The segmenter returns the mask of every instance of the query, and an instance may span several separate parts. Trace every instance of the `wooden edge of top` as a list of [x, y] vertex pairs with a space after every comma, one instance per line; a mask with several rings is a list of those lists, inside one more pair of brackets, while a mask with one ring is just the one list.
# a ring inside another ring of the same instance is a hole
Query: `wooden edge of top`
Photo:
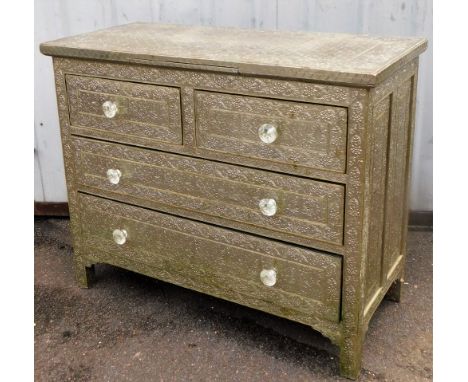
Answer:
[[417, 45], [411, 47], [406, 51], [402, 53], [386, 66], [373, 73], [349, 73], [316, 69], [305, 68], [277, 67], [260, 64], [254, 64], [223, 62], [200, 59], [186, 59], [178, 57], [160, 56], [111, 51], [107, 51], [59, 46], [55, 45], [55, 41], [40, 43], [39, 48], [41, 53], [48, 56], [109, 61], [157, 66], [210, 71], [218, 72], [275, 77], [298, 80], [303, 80], [362, 87], [374, 87], [386, 79], [394, 72], [417, 57], [427, 49], [428, 40], [422, 37]]

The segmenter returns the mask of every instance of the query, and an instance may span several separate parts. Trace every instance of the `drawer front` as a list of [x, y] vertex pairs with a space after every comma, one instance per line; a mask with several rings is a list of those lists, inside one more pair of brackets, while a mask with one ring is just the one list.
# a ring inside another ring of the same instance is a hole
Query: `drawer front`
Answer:
[[[295, 311], [338, 322], [341, 284], [341, 257], [313, 251], [197, 222], [79, 193], [82, 242], [90, 256], [97, 256], [99, 261], [114, 263], [113, 258], [118, 258], [118, 263], [132, 270], [132, 264], [143, 264], [148, 267], [147, 273], [154, 277], [243, 304], [247, 301], [255, 301], [252, 307], [268, 311], [269, 304], [281, 308], [281, 312]], [[273, 286], [265, 286], [259, 275], [264, 269], [270, 272], [269, 281], [275, 281]], [[117, 228], [120, 234], [114, 240], [114, 232]], [[122, 241], [123, 231], [127, 234]]]
[[[73, 132], [85, 135], [89, 130], [105, 134], [104, 138], [121, 142], [127, 142], [134, 143], [136, 138], [141, 143], [148, 146], [161, 142], [181, 145], [182, 141], [182, 133], [180, 103], [180, 92], [178, 88], [135, 83], [82, 76], [66, 75], [70, 112], [70, 122]], [[106, 112], [104, 109], [107, 104]]]
[[[345, 173], [347, 130], [347, 108], [330, 106], [218, 93], [197, 91], [195, 97], [197, 146], [204, 149], [299, 166]], [[272, 143], [273, 134], [260, 136], [262, 125], [264, 130], [273, 126], [278, 136]]]
[[[103, 191], [108, 196], [123, 200], [128, 196], [137, 199], [132, 203], [160, 209], [164, 206], [178, 214], [249, 231], [254, 227], [264, 228], [267, 235], [277, 237], [275, 232], [338, 244], [342, 244], [344, 204], [344, 186], [246, 168], [178, 155], [76, 138], [75, 143], [78, 174], [77, 181], [81, 185], [93, 188], [92, 192]], [[113, 184], [107, 174], [109, 169], [119, 171], [118, 184]], [[273, 211], [276, 202], [276, 212], [273, 216], [264, 215]]]

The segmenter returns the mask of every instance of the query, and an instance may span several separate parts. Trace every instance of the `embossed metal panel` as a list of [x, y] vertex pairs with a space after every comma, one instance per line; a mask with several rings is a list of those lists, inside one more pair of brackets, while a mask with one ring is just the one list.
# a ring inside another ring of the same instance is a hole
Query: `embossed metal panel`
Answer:
[[369, 254], [366, 259], [366, 297], [368, 301], [378, 292], [381, 286], [382, 258], [382, 244], [385, 213], [384, 203], [386, 191], [385, 182], [386, 178], [388, 135], [390, 122], [391, 104], [391, 97], [387, 96], [379, 102], [375, 104], [372, 117], [373, 129], [372, 153], [373, 159], [371, 173], [371, 196], [370, 211], [372, 215], [372, 223], [369, 229], [369, 236], [373, 239], [369, 241]]
[[407, 195], [408, 159], [408, 147], [411, 122], [411, 111], [412, 81], [409, 79], [398, 87], [393, 94], [393, 100], [394, 114], [389, 133], [390, 137], [390, 142], [388, 150], [388, 160], [386, 186], [384, 240], [383, 259], [384, 282], [391, 278], [394, 270], [403, 256], [403, 251], [405, 247], [403, 240], [405, 236], [403, 230], [407, 228], [404, 221], [408, 219], [405, 208]]
[[[245, 47], [237, 41], [228, 52], [229, 60], [213, 57], [221, 51], [210, 43], [215, 30], [227, 40], [240, 34], [233, 31], [135, 25], [118, 28], [119, 39], [114, 40], [113, 30], [43, 44], [42, 51], [53, 55], [68, 189], [77, 281], [88, 288], [93, 265], [102, 261], [285, 317], [314, 327], [340, 347], [340, 374], [353, 379], [359, 375], [363, 341], [370, 319], [386, 293], [398, 300], [404, 269], [412, 134], [414, 126], [418, 55], [425, 48], [426, 40], [377, 39], [361, 36], [286, 35], [282, 32], [246, 34], [264, 47], [243, 60]], [[189, 46], [211, 47], [184, 55], [169, 55], [156, 40], [173, 52], [185, 52], [184, 36], [190, 36]], [[270, 55], [280, 41], [293, 55]], [[169, 118], [150, 103], [156, 100], [167, 103]], [[306, 57], [304, 64], [292, 69], [290, 58]], [[337, 52], [344, 46], [358, 55], [350, 58]], [[90, 116], [80, 115], [84, 105], [92, 111]], [[101, 139], [78, 138], [73, 133]], [[305, 54], [308, 46], [318, 55]], [[297, 46], [297, 38], [309, 41]], [[157, 38], [152, 32], [165, 31]], [[181, 116], [185, 127], [182, 139]]]
[[[76, 150], [76, 163], [78, 171], [78, 183], [86, 186], [120, 195], [132, 196], [138, 199], [138, 203], [157, 208], [162, 205], [178, 208], [178, 213], [208, 217], [221, 218], [226, 225], [231, 221], [241, 223], [247, 231], [256, 226], [267, 228], [271, 230], [269, 234], [274, 236], [276, 231], [323, 241], [338, 243], [342, 243], [344, 199], [344, 186], [245, 168], [177, 155], [119, 145], [76, 139], [74, 143]], [[274, 199], [278, 207], [277, 213], [272, 216], [264, 216], [259, 205], [261, 199]], [[122, 173], [118, 184], [113, 184], [107, 177], [108, 169], [117, 169]]]
[[[262, 98], [202, 91], [195, 91], [195, 98], [197, 146], [205, 149], [271, 161], [345, 173], [347, 122], [347, 108]], [[259, 134], [259, 130], [265, 125], [273, 126], [277, 131], [277, 138], [272, 142], [265, 142]]]
[[56, 56], [85, 58], [96, 60], [104, 59], [139, 64], [163, 65], [205, 69], [212, 71], [227, 71], [250, 75], [265, 75], [281, 77], [352, 84], [356, 86], [374, 86], [386, 78], [396, 69], [411, 61], [427, 48], [427, 42], [424, 38], [410, 37], [388, 37], [350, 34], [255, 30], [199, 26], [192, 26], [139, 23], [134, 23], [78, 35], [41, 44], [42, 53]]
[[[298, 311], [332, 321], [339, 321], [339, 311], [341, 276], [341, 257], [322, 253], [251, 236], [233, 231], [103, 199], [81, 194], [79, 198], [81, 213], [81, 226], [83, 242], [90, 252], [102, 252], [125, 259], [128, 268], [132, 269], [132, 263], [144, 264], [153, 276], [184, 286], [190, 286], [189, 282], [195, 282], [198, 290], [223, 297], [226, 290], [236, 290], [234, 301], [244, 303], [244, 296], [254, 299], [256, 308], [269, 311], [268, 305], [280, 306], [285, 311]], [[276, 270], [277, 278], [275, 285], [270, 287], [264, 285], [260, 278], [260, 272], [264, 269]], [[124, 244], [117, 244], [114, 240], [112, 232], [117, 229], [126, 231], [127, 236]]]
[[[105, 134], [106, 139], [117, 141], [125, 143], [129, 138], [139, 138], [144, 145], [150, 146], [158, 142], [177, 144], [182, 144], [182, 135], [180, 101], [180, 90], [176, 88], [97, 78], [83, 76], [67, 75], [66, 77], [72, 132], [82, 135], [88, 135], [89, 131], [99, 131]], [[116, 108], [106, 114], [106, 105]]]

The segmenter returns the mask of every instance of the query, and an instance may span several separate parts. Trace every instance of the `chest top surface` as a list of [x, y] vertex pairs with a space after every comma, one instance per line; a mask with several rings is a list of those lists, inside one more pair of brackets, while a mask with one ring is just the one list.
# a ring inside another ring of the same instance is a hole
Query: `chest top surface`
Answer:
[[382, 37], [363, 35], [299, 32], [247, 30], [243, 29], [187, 26], [143, 23], [132, 23], [44, 43], [40, 45], [41, 52], [47, 55], [91, 59], [103, 59], [112, 61], [191, 68], [245, 74], [263, 75], [365, 86], [374, 86], [385, 79], [393, 72], [422, 53], [427, 48], [427, 39], [412, 37]]

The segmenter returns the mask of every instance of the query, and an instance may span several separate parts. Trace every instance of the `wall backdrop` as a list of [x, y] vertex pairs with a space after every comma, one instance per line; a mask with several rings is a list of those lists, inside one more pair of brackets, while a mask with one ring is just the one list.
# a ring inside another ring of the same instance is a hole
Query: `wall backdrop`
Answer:
[[121, 24], [138, 21], [199, 25], [227, 26], [259, 29], [300, 30], [326, 32], [360, 33], [383, 35], [424, 36], [429, 40], [428, 50], [421, 56], [414, 146], [412, 186], [410, 206], [412, 210], [432, 210], [432, 54], [432, 0], [190, 0], [35, 0], [35, 145], [34, 150], [35, 180], [35, 202], [63, 202], [67, 199], [51, 59], [40, 54], [38, 47], [40, 42]]

